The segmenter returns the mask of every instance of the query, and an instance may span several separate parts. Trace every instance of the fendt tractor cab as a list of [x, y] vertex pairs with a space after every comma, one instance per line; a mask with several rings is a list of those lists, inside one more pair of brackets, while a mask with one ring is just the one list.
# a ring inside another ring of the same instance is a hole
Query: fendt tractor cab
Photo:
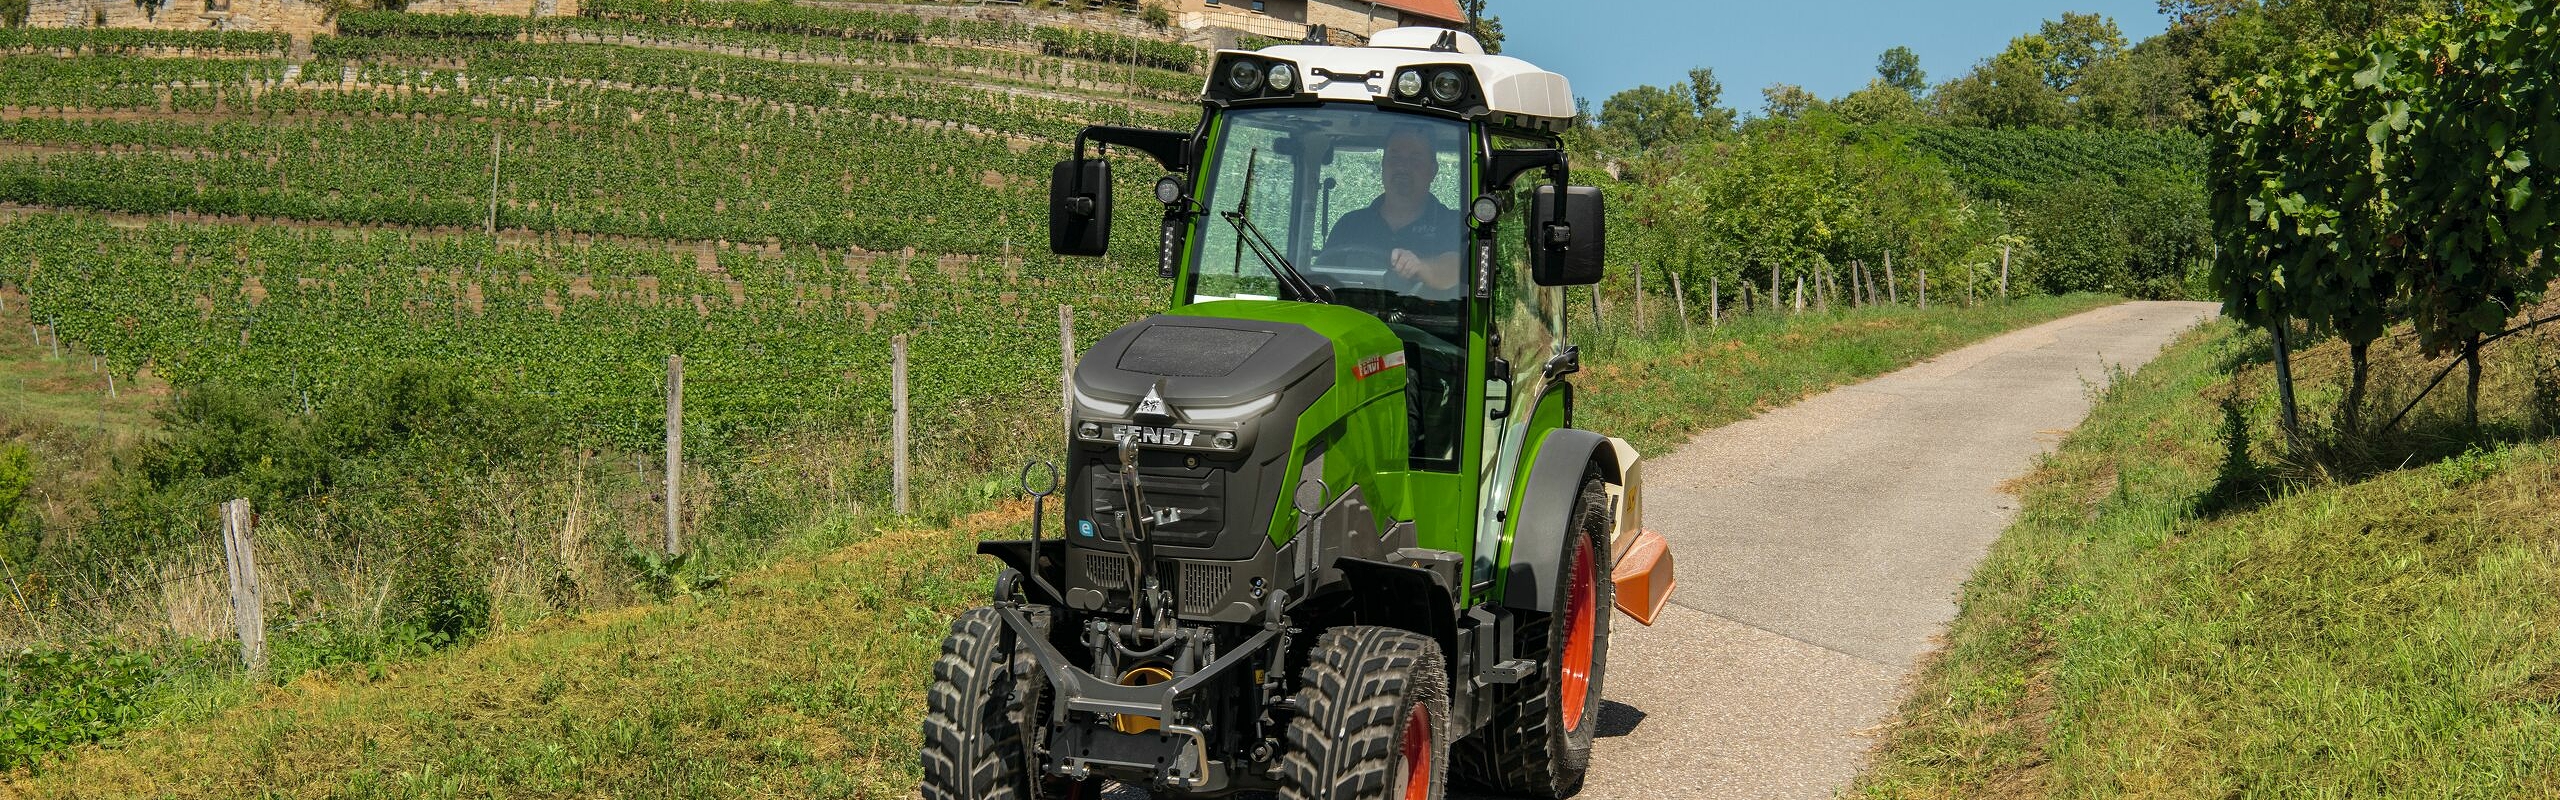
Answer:
[[1060, 254], [1100, 256], [1108, 246], [1113, 202], [1109, 147], [1142, 152], [1171, 172], [1154, 186], [1163, 210], [1156, 264], [1174, 288], [1172, 310], [1122, 327], [1093, 345], [1072, 372], [1073, 416], [1063, 469], [1025, 468], [1025, 490], [1047, 496], [1063, 472], [1064, 516], [1054, 533], [1036, 506], [1031, 539], [980, 545], [1004, 564], [991, 604], [956, 619], [934, 672], [923, 729], [923, 795], [933, 800], [1097, 796], [1104, 779], [1179, 798], [1273, 790], [1294, 798], [1439, 798], [1451, 777], [1527, 796], [1565, 797], [1581, 786], [1598, 717], [1612, 604], [1648, 624], [1671, 590], [1670, 558], [1661, 539], [1640, 527], [1638, 457], [1625, 442], [1574, 427], [1572, 385], [1579, 352], [1564, 337], [1564, 288], [1600, 280], [1604, 231], [1598, 190], [1570, 184], [1559, 137], [1575, 113], [1566, 79], [1515, 58], [1488, 55], [1463, 32], [1405, 27], [1378, 33], [1367, 47], [1293, 45], [1217, 53], [1192, 132], [1090, 126], [1053, 176], [1050, 244]]

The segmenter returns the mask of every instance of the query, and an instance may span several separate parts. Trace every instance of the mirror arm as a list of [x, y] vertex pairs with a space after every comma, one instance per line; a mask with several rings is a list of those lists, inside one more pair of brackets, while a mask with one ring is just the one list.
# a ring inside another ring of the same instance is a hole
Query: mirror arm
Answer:
[[1578, 345], [1567, 344], [1562, 350], [1551, 356], [1542, 368], [1542, 379], [1546, 382], [1554, 382], [1566, 376], [1579, 372], [1581, 368]]
[[1105, 125], [1094, 125], [1082, 129], [1075, 138], [1076, 158], [1083, 160], [1088, 140], [1105, 145], [1117, 144], [1135, 149], [1150, 155], [1169, 171], [1187, 173], [1189, 165], [1188, 150], [1193, 135], [1184, 132]]
[[1542, 167], [1549, 167], [1551, 175], [1565, 163], [1565, 156], [1561, 150], [1550, 148], [1535, 149], [1501, 149], [1493, 151], [1487, 171], [1488, 185], [1495, 189], [1506, 189], [1511, 186], [1519, 174]]
[[[1547, 165], [1548, 180], [1557, 187], [1554, 210], [1556, 221], [1548, 227], [1545, 246], [1551, 253], [1560, 253], [1569, 248], [1573, 232], [1568, 220], [1572, 219], [1568, 211], [1571, 192], [1569, 188], [1569, 172], [1562, 159]], [[1556, 234], [1559, 227], [1564, 235], [1560, 242]]]

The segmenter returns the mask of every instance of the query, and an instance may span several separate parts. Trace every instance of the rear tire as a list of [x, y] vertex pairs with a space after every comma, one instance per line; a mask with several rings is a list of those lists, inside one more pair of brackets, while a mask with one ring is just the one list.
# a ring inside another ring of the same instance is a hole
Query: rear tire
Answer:
[[1613, 523], [1604, 484], [1597, 475], [1586, 473], [1565, 540], [1561, 575], [1551, 588], [1554, 613], [1521, 612], [1515, 638], [1521, 653], [1541, 656], [1537, 674], [1512, 685], [1494, 687], [1495, 709], [1488, 726], [1458, 745], [1457, 760], [1461, 775], [1498, 792], [1559, 799], [1579, 792], [1588, 770], [1603, 686], [1613, 594], [1607, 568], [1608, 534]]
[[1017, 654], [1004, 623], [992, 608], [976, 608], [954, 619], [933, 669], [934, 679], [928, 693], [928, 712], [922, 724], [923, 744], [920, 756], [923, 778], [920, 790], [924, 800], [1030, 800], [1030, 759], [1025, 736], [1037, 692], [1030, 679], [1014, 678], [1013, 661], [1028, 654]]
[[1283, 758], [1280, 797], [1286, 800], [1439, 800], [1445, 793], [1448, 746], [1448, 685], [1444, 657], [1434, 640], [1401, 629], [1350, 625], [1325, 632], [1311, 651], [1298, 696], [1301, 711], [1285, 732], [1289, 749]]

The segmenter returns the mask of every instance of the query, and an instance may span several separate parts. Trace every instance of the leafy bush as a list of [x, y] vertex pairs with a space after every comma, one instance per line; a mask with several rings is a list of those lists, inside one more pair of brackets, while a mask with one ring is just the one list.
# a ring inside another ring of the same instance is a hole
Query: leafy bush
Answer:
[[0, 656], [0, 774], [20, 768], [37, 769], [40, 757], [54, 750], [108, 738], [147, 716], [159, 671], [146, 654], [118, 649], [101, 642], [78, 647], [31, 649]]
[[2154, 172], [2134, 175], [2122, 180], [2097, 176], [2073, 180], [2038, 193], [2014, 212], [2040, 255], [2030, 272], [2037, 286], [2047, 292], [2108, 291], [2146, 299], [2189, 296], [2188, 277], [2203, 260], [2210, 242], [2200, 186], [2181, 176]]

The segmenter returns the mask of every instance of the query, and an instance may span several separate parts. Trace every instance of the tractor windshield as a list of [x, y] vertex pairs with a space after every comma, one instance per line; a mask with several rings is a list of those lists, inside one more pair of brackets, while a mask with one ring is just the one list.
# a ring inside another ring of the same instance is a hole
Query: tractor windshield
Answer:
[[1291, 297], [1283, 282], [1291, 268], [1331, 294], [1334, 300], [1458, 340], [1460, 299], [1468, 289], [1464, 255], [1468, 232], [1461, 212], [1468, 165], [1467, 126], [1453, 121], [1382, 111], [1366, 104], [1331, 104], [1315, 107], [1245, 109], [1227, 113], [1207, 169], [1190, 301]]

